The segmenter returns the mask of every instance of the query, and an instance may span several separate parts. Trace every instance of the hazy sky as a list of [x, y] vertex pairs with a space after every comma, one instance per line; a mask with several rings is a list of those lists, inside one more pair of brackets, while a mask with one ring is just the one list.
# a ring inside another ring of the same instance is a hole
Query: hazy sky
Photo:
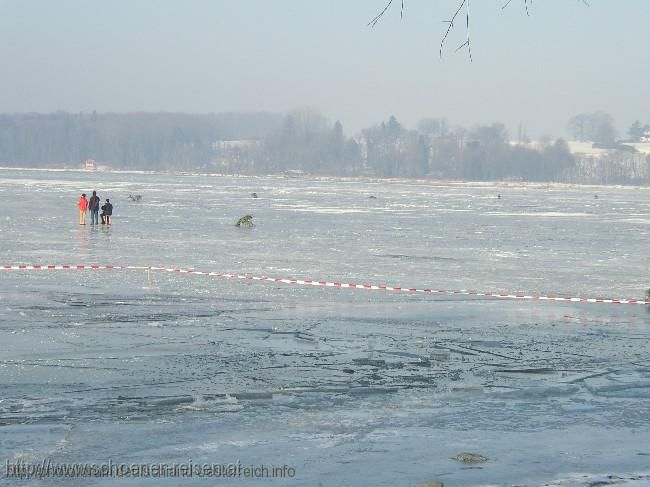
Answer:
[[519, 122], [527, 125], [529, 135], [565, 136], [567, 118], [577, 113], [604, 110], [611, 113], [623, 132], [636, 118], [650, 124], [650, 0], [589, 0], [589, 7], [577, 0], [534, 0], [527, 17], [521, 0], [513, 0], [507, 9], [501, 10], [506, 0], [472, 0], [471, 35], [474, 62], [470, 63], [465, 52], [453, 52], [465, 37], [464, 25], [460, 21], [441, 61], [438, 55], [439, 41], [458, 0], [405, 0], [405, 19], [399, 20], [399, 0], [374, 29], [365, 25], [386, 3], [381, 0], [0, 0], [0, 112], [106, 111], [175, 111], [195, 113], [234, 111], [285, 111], [298, 107], [318, 107], [328, 118], [341, 120], [348, 134], [393, 115], [412, 128], [422, 116], [447, 117], [451, 122], [466, 125], [503, 121], [514, 136]]

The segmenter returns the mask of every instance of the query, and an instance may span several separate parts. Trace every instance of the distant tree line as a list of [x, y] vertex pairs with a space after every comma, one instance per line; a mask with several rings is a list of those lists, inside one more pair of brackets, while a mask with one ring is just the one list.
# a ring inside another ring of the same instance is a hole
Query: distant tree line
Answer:
[[263, 113], [230, 113], [207, 115], [196, 115], [169, 113], [142, 113], [112, 114], [83, 113], [77, 114], [58, 112], [50, 114], [0, 114], [0, 164], [29, 167], [36, 166], [78, 166], [87, 159], [116, 168], [151, 169], [192, 169], [214, 157], [214, 140], [227, 140], [240, 138], [251, 139], [260, 138], [281, 126], [282, 115]]
[[[301, 108], [285, 115], [266, 113], [235, 113], [200, 115], [166, 113], [92, 114], [0, 114], [0, 165], [28, 167], [80, 167], [87, 158], [114, 169], [172, 170], [200, 171], [230, 174], [277, 174], [281, 173], [392, 178], [427, 178], [484, 181], [498, 180], [600, 182], [643, 182], [648, 180], [648, 160], [643, 155], [619, 154], [612, 117], [602, 112], [572, 118], [568, 126], [577, 140], [589, 140], [613, 150], [611, 157], [595, 161], [589, 156], [573, 156], [566, 141], [559, 139], [532, 143], [525, 139], [511, 142], [505, 127], [498, 123], [467, 128], [453, 125], [444, 118], [425, 118], [413, 129], [406, 128], [394, 117], [361, 131], [356, 136], [346, 136], [339, 120], [332, 123], [315, 110]], [[641, 138], [645, 127], [639, 123], [631, 128]]]

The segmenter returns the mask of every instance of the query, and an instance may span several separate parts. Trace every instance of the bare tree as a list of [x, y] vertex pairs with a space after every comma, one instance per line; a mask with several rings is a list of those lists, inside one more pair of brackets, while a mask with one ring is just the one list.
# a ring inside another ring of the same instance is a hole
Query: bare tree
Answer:
[[571, 118], [568, 123], [568, 127], [569, 131], [575, 140], [584, 141], [591, 141], [604, 146], [609, 146], [615, 144], [616, 132], [613, 116], [600, 110], [590, 114], [579, 114]]
[[[448, 20], [442, 21], [447, 24], [447, 28], [442, 36], [440, 44], [439, 53], [441, 58], [449, 36], [454, 29], [456, 21], [464, 18], [466, 36], [465, 41], [458, 46], [455, 50], [455, 52], [467, 47], [468, 57], [472, 61], [471, 41], [470, 32], [470, 12], [471, 0], [458, 0], [456, 8], [451, 16]], [[396, 0], [388, 0], [384, 7], [366, 24], [370, 27], [375, 27], [393, 5]], [[530, 8], [534, 0], [519, 0], [523, 5], [527, 16], [530, 16]], [[405, 4], [405, 0], [400, 0], [400, 19], [403, 19]], [[506, 0], [501, 8], [502, 10], [508, 7], [512, 2], [512, 0]], [[587, 0], [577, 0], [587, 6], [589, 5]]]

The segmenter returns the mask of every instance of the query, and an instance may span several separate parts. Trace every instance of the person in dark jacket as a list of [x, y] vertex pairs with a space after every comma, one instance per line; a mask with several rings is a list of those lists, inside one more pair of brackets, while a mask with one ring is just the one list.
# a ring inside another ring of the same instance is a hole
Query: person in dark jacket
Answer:
[[97, 196], [96, 191], [93, 191], [88, 203], [88, 208], [91, 213], [91, 225], [95, 225], [99, 223], [98, 218], [99, 209], [100, 203], [100, 198]]
[[102, 210], [101, 219], [103, 224], [111, 225], [111, 222], [110, 222], [112, 214], [113, 206], [110, 202], [111, 201], [107, 198], [104, 204], [101, 208]]

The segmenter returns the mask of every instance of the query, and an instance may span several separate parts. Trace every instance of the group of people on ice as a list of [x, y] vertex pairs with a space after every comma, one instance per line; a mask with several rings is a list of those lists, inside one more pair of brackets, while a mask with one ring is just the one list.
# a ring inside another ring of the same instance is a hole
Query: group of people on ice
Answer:
[[101, 216], [101, 224], [111, 225], [111, 219], [113, 208], [113, 206], [108, 198], [106, 198], [105, 203], [101, 207], [102, 212], [101, 215], [99, 214], [100, 206], [100, 199], [97, 195], [94, 190], [90, 199], [86, 199], [86, 193], [82, 194], [78, 201], [77, 206], [79, 210], [79, 225], [85, 225], [86, 213], [90, 210], [91, 221], [91, 225], [95, 225], [99, 224], [99, 216]]

